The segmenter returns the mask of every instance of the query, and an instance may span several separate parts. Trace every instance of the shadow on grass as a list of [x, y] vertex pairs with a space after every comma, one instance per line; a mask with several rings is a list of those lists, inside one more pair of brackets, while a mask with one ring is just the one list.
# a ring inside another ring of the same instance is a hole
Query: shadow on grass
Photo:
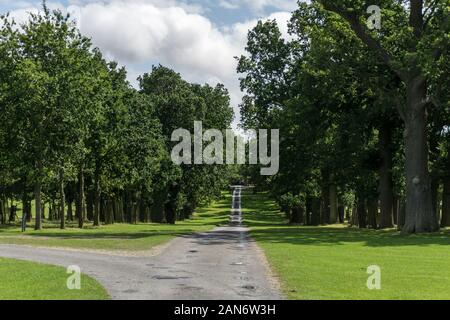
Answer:
[[445, 231], [434, 234], [423, 234], [419, 235], [403, 236], [394, 231], [361, 230], [353, 228], [344, 228], [340, 229], [323, 227], [287, 227], [280, 228], [273, 227], [267, 228], [257, 228], [252, 231], [252, 237], [258, 241], [276, 243], [306, 245], [316, 245], [333, 246], [351, 243], [362, 243], [367, 246], [372, 247], [381, 247], [388, 246], [392, 247], [399, 246], [417, 246], [440, 245], [450, 245], [450, 231]]
[[62, 231], [55, 233], [47, 232], [43, 231], [28, 233], [22, 235], [38, 238], [51, 238], [74, 239], [82, 240], [85, 239], [111, 239], [118, 240], [116, 239], [131, 240], [154, 237], [157, 236], [180, 236], [188, 234], [195, 232], [195, 229], [179, 229], [175, 230], [143, 230], [135, 232], [93, 232], [91, 233], [87, 230], [79, 232], [68, 232]]
[[284, 216], [279, 210], [277, 205], [269, 199], [267, 194], [252, 194], [248, 192], [243, 192], [243, 199], [244, 216], [245, 224], [252, 228], [252, 237], [256, 240], [263, 242], [304, 245], [314, 245], [333, 246], [351, 243], [362, 243], [368, 247], [402, 246], [450, 245], [450, 230], [445, 230], [439, 233], [404, 236], [393, 230], [386, 231], [382, 230], [371, 230], [346, 227], [311, 227], [289, 226]]
[[30, 234], [34, 237], [53, 238], [78, 239], [78, 240], [87, 239], [112, 239], [117, 240], [121, 239], [126, 240], [134, 240], [154, 237], [161, 236], [180, 236], [192, 233], [195, 230], [191, 229], [183, 229], [174, 231], [170, 230], [166, 231], [156, 230], [148, 230], [137, 232], [130, 233], [124, 232], [120, 232], [102, 233], [98, 232], [94, 233], [78, 233], [74, 232], [66, 233], [62, 232], [56, 233], [48, 233]]
[[142, 223], [138, 224], [115, 224], [106, 226], [96, 227], [88, 225], [81, 229], [77, 228], [77, 223], [73, 222], [68, 222], [65, 230], [59, 230], [59, 222], [45, 222], [43, 231], [34, 231], [32, 225], [29, 225], [28, 231], [24, 233], [20, 232], [19, 226], [15, 225], [8, 225], [0, 226], [0, 236], [21, 236], [23, 235], [31, 237], [40, 238], [88, 240], [100, 239], [125, 240], [133, 240], [142, 239], [160, 236], [185, 236], [202, 230], [199, 228], [207, 228], [216, 226], [226, 222], [228, 218], [229, 209], [218, 212], [210, 213], [199, 213], [194, 219], [181, 221], [174, 225], [162, 224], [146, 224]]

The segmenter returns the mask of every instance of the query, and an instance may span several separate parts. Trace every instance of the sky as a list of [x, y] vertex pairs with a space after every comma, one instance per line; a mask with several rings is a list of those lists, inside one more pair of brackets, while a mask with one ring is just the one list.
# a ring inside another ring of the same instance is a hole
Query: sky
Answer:
[[[248, 30], [254, 27], [258, 20], [276, 19], [283, 33], [287, 38], [287, 23], [291, 13], [297, 6], [295, 0], [102, 0], [69, 0], [51, 1], [47, 0], [48, 8], [69, 12], [76, 20], [83, 35], [91, 38], [94, 46], [99, 47], [107, 59], [116, 61], [128, 69], [128, 79], [133, 86], [137, 86], [137, 76], [151, 71], [151, 66], [161, 64], [177, 71], [188, 81], [202, 84], [207, 83], [213, 86], [221, 82], [230, 90], [231, 102], [236, 114], [234, 128], [239, 120], [238, 106], [242, 98], [239, 86], [239, 76], [236, 72], [237, 63], [234, 57], [244, 54]], [[0, 13], [8, 12], [18, 21], [25, 20], [29, 12], [35, 12], [40, 9], [41, 0], [0, 0]]]

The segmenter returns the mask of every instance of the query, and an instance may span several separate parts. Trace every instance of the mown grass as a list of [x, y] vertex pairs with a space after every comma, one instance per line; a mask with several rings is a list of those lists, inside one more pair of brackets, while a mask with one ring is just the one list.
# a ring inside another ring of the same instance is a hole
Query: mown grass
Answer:
[[85, 275], [81, 275], [81, 290], [69, 290], [67, 287], [67, 280], [69, 275], [64, 268], [10, 259], [6, 259], [0, 258], [0, 300], [105, 300], [110, 298], [105, 289], [97, 282], [91, 278]]
[[198, 209], [194, 215], [193, 219], [179, 222], [175, 225], [155, 224], [139, 224], [135, 225], [127, 224], [119, 224], [97, 227], [87, 226], [83, 229], [78, 229], [75, 224], [68, 224], [66, 230], [60, 230], [58, 222], [52, 223], [45, 223], [43, 231], [33, 231], [31, 223], [23, 234], [18, 226], [6, 226], [0, 227], [0, 244], [13, 244], [38, 246], [103, 250], [134, 251], [148, 250], [154, 246], [159, 245], [177, 236], [189, 234], [197, 232], [209, 231], [218, 225], [225, 223], [228, 219], [231, 201], [231, 195], [225, 192], [222, 199], [208, 206]]
[[[350, 299], [380, 299], [385, 300], [407, 299], [411, 300], [434, 299], [450, 299], [450, 231], [446, 230], [435, 234], [404, 236], [393, 230], [387, 231], [361, 230], [340, 225], [331, 227], [310, 227], [288, 226], [283, 216], [279, 212], [277, 206], [264, 194], [254, 195], [245, 191], [242, 201], [246, 222], [251, 228], [253, 237], [265, 251], [269, 261], [281, 281], [286, 296], [291, 299], [333, 299], [337, 300]], [[368, 290], [367, 285], [368, 276], [367, 268], [372, 265], [381, 267], [381, 290]]]

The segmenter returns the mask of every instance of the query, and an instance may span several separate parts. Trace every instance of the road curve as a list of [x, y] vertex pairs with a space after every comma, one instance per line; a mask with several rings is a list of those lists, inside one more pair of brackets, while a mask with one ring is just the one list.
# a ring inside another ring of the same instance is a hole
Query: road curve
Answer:
[[[283, 299], [276, 282], [271, 276], [263, 254], [254, 242], [250, 239], [248, 229], [232, 222], [230, 226], [217, 228], [210, 232], [196, 234], [175, 238], [158, 256], [146, 257], [113, 256], [102, 254], [60, 249], [51, 249], [12, 245], [0, 245], [0, 257], [25, 260], [67, 267], [71, 265], [78, 265], [84, 273], [94, 278], [102, 284], [113, 299], [120, 300], [275, 300]], [[240, 194], [236, 203], [240, 206]], [[232, 210], [231, 220], [236, 215]], [[233, 199], [233, 208], [235, 208], [235, 199]], [[233, 219], [239, 221], [243, 219]]]

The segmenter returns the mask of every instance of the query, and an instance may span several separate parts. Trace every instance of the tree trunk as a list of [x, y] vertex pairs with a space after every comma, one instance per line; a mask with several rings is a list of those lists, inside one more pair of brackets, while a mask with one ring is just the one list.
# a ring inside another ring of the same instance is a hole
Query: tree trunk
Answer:
[[162, 201], [160, 201], [156, 200], [151, 209], [151, 218], [152, 222], [158, 223], [162, 223], [164, 218], [164, 202]]
[[401, 231], [406, 234], [429, 232], [434, 232], [439, 230], [439, 226], [432, 203], [431, 182], [428, 166], [428, 143], [426, 109], [423, 105], [427, 97], [426, 86], [426, 82], [420, 75], [407, 82], [407, 110], [405, 116], [405, 148], [406, 170], [406, 213], [405, 224]]
[[17, 207], [15, 205], [11, 204], [10, 209], [10, 213], [9, 220], [10, 224], [11, 222], [14, 223], [15, 221], [15, 220], [17, 213]]
[[31, 206], [29, 201], [28, 199], [28, 195], [26, 191], [26, 190], [23, 191], [22, 200], [22, 214], [25, 219], [27, 222], [31, 222], [31, 218], [28, 213], [29, 211]]
[[72, 222], [74, 219], [73, 204], [76, 199], [74, 187], [74, 183], [70, 182], [66, 184], [66, 195], [67, 209], [68, 207], [67, 214], [67, 220]]
[[[42, 202], [41, 211], [41, 215], [43, 220], [47, 219], [46, 218], [46, 205], [45, 201]], [[29, 212], [28, 212], [30, 217], [32, 216], [31, 211], [31, 203], [30, 205]]]
[[[94, 196], [95, 198], [94, 191], [92, 190], [88, 190], [90, 191], [86, 192], [86, 205], [87, 221], [94, 221]], [[87, 188], [87, 185], [84, 187]]]
[[339, 219], [339, 223], [341, 223], [341, 224], [345, 223], [345, 206], [341, 205], [339, 205], [338, 209]]
[[38, 159], [36, 168], [37, 170], [37, 175], [34, 187], [35, 205], [35, 230], [42, 230], [41, 211], [42, 202], [41, 195], [42, 184], [43, 170], [43, 165], [41, 160], [39, 160]]
[[392, 130], [389, 123], [384, 123], [379, 130], [379, 150], [381, 161], [381, 166], [379, 172], [379, 187], [380, 197], [379, 195], [381, 212], [380, 219], [380, 229], [393, 228], [393, 205], [394, 201], [393, 182], [392, 174], [393, 158], [391, 147], [392, 143]]
[[113, 200], [108, 198], [107, 203], [107, 214], [109, 218], [110, 224], [114, 224], [115, 223], [114, 212], [114, 208], [113, 210], [114, 205]]
[[[190, 203], [186, 203], [184, 206], [184, 215], [185, 219], [191, 219], [192, 216], [194, 212], [193, 205]], [[149, 221], [150, 219], [151, 205], [153, 205], [152, 203], [148, 208], [149, 214], [148, 212], [149, 217]]]
[[442, 227], [450, 227], [450, 177], [446, 177], [444, 182], [443, 195], [442, 212], [442, 216], [441, 223]]
[[406, 214], [406, 204], [403, 199], [402, 201], [401, 199], [398, 212], [398, 219], [397, 217], [398, 223], [398, 230], [402, 230], [405, 224]]
[[440, 207], [438, 201], [439, 186], [440, 186], [439, 178], [435, 177], [436, 178], [432, 178], [431, 182], [431, 186], [432, 202], [434, 212], [438, 222], [441, 221], [441, 216]]
[[378, 228], [377, 221], [378, 206], [378, 202], [376, 199], [372, 199], [368, 201], [368, 223], [369, 227], [373, 229], [377, 229]]
[[67, 217], [68, 221], [73, 221], [73, 209], [72, 207], [73, 205], [71, 201], [68, 201], [68, 206]]
[[132, 212], [131, 203], [132, 203], [130, 193], [129, 191], [125, 191], [124, 193], [122, 205], [123, 205], [123, 208], [124, 222], [131, 223], [132, 220], [131, 215], [132, 215], [131, 210]]
[[31, 222], [31, 217], [29, 217], [28, 212], [31, 205], [29, 205], [29, 201], [28, 196], [26, 179], [25, 178], [23, 182], [22, 199], [22, 216], [26, 218], [24, 219], [28, 222]]
[[165, 206], [165, 217], [166, 223], [174, 225], [176, 222], [176, 215], [175, 208], [173, 204], [173, 202], [169, 201]]
[[6, 195], [3, 199], [3, 203], [2, 207], [3, 209], [2, 224], [5, 225], [7, 220], [7, 205], [8, 199], [7, 201]]
[[307, 197], [306, 200], [306, 206], [305, 221], [305, 225], [310, 226], [311, 224], [311, 219], [313, 207], [313, 198], [311, 197]]
[[51, 213], [52, 211], [51, 217], [51, 221], [55, 221], [58, 220], [59, 216], [58, 215], [59, 208], [57, 208], [55, 201], [56, 200], [52, 200], [51, 203]]
[[100, 202], [101, 194], [96, 190], [94, 191], [94, 196], [93, 200], [94, 204], [93, 225], [96, 226], [100, 226]]
[[352, 206], [352, 211], [351, 215], [350, 224], [352, 226], [357, 226], [358, 224], [358, 208], [357, 204]]
[[2, 210], [1, 220], [1, 224], [5, 225], [6, 224], [7, 216], [7, 200], [5, 196], [2, 200], [1, 210]]
[[124, 214], [123, 201], [123, 197], [122, 197], [118, 199], [117, 204], [117, 215], [118, 215], [115, 220], [119, 222], [119, 223], [123, 223], [124, 221]]
[[60, 227], [61, 229], [65, 229], [65, 199], [64, 180], [64, 172], [62, 168], [60, 171], [59, 177], [60, 187], [60, 212]]
[[100, 199], [101, 195], [100, 188], [100, 177], [97, 169], [97, 172], [95, 173], [94, 182], [94, 226], [100, 226]]
[[132, 223], [137, 225], [138, 219], [139, 203], [138, 202], [139, 196], [136, 194], [138, 193], [133, 193], [132, 200]]
[[38, 180], [35, 184], [34, 190], [35, 200], [35, 230], [41, 230], [42, 228], [41, 215], [41, 182], [39, 181]]
[[358, 201], [357, 209], [358, 223], [359, 228], [367, 228], [367, 210], [366, 206], [365, 199], [359, 198]]
[[[27, 220], [28, 218], [30, 223], [32, 219], [32, 206], [31, 201], [32, 200], [28, 199], [27, 206], [26, 215], [27, 213]], [[42, 219], [45, 219], [45, 207], [44, 203], [46, 202], [43, 202], [42, 206], [41, 215]]]
[[330, 208], [329, 213], [330, 211], [330, 216], [329, 223], [331, 224], [335, 224], [337, 223], [338, 215], [338, 201], [337, 186], [333, 183], [332, 182], [329, 189], [330, 195]]
[[77, 205], [78, 209], [77, 216], [78, 214], [78, 227], [82, 229], [84, 227], [85, 213], [85, 205], [84, 184], [84, 176], [83, 169], [81, 168], [78, 175], [78, 188], [79, 186], [77, 202], [79, 204]]
[[[150, 205], [147, 205], [146, 208], [146, 223], [149, 223], [150, 221]], [[186, 212], [185, 210], [185, 219], [189, 219], [190, 214], [192, 213], [188, 210], [190, 210], [189, 208]]]
[[0, 200], [0, 224], [3, 225], [5, 224], [5, 210], [4, 201], [2, 197]]
[[312, 201], [311, 216], [310, 221], [310, 225], [313, 226], [318, 226], [320, 223], [321, 202], [321, 199], [319, 198], [313, 198]]
[[54, 214], [54, 210], [52, 209], [54, 209], [53, 204], [52, 202], [49, 202], [49, 210], [48, 219], [49, 221], [53, 221]]
[[107, 201], [103, 198], [105, 197], [101, 197], [100, 206], [100, 220], [101, 220], [107, 225], [111, 224], [110, 223], [109, 217], [107, 213]]
[[398, 217], [399, 207], [400, 205], [399, 198], [398, 196], [394, 196], [393, 214], [394, 221], [394, 225], [398, 225]]
[[118, 207], [117, 202], [118, 204], [116, 197], [114, 197], [111, 199], [112, 207], [112, 216], [114, 217], [114, 221], [117, 222], [118, 220]]
[[349, 222], [349, 224], [351, 219], [352, 213], [352, 209], [354, 208], [350, 207], [347, 207], [346, 209], [345, 216], [345, 220]]
[[139, 218], [140, 222], [144, 222], [147, 223], [148, 221], [147, 212], [146, 207], [147, 209], [147, 204], [145, 199], [143, 195], [145, 193], [141, 192], [141, 195], [139, 201]]
[[291, 223], [294, 224], [300, 224], [304, 222], [304, 209], [301, 207], [294, 207], [293, 209], [292, 207]]
[[328, 183], [326, 183], [326, 184], [322, 189], [322, 199], [321, 218], [321, 223], [324, 224], [329, 224], [330, 222], [330, 187]]

